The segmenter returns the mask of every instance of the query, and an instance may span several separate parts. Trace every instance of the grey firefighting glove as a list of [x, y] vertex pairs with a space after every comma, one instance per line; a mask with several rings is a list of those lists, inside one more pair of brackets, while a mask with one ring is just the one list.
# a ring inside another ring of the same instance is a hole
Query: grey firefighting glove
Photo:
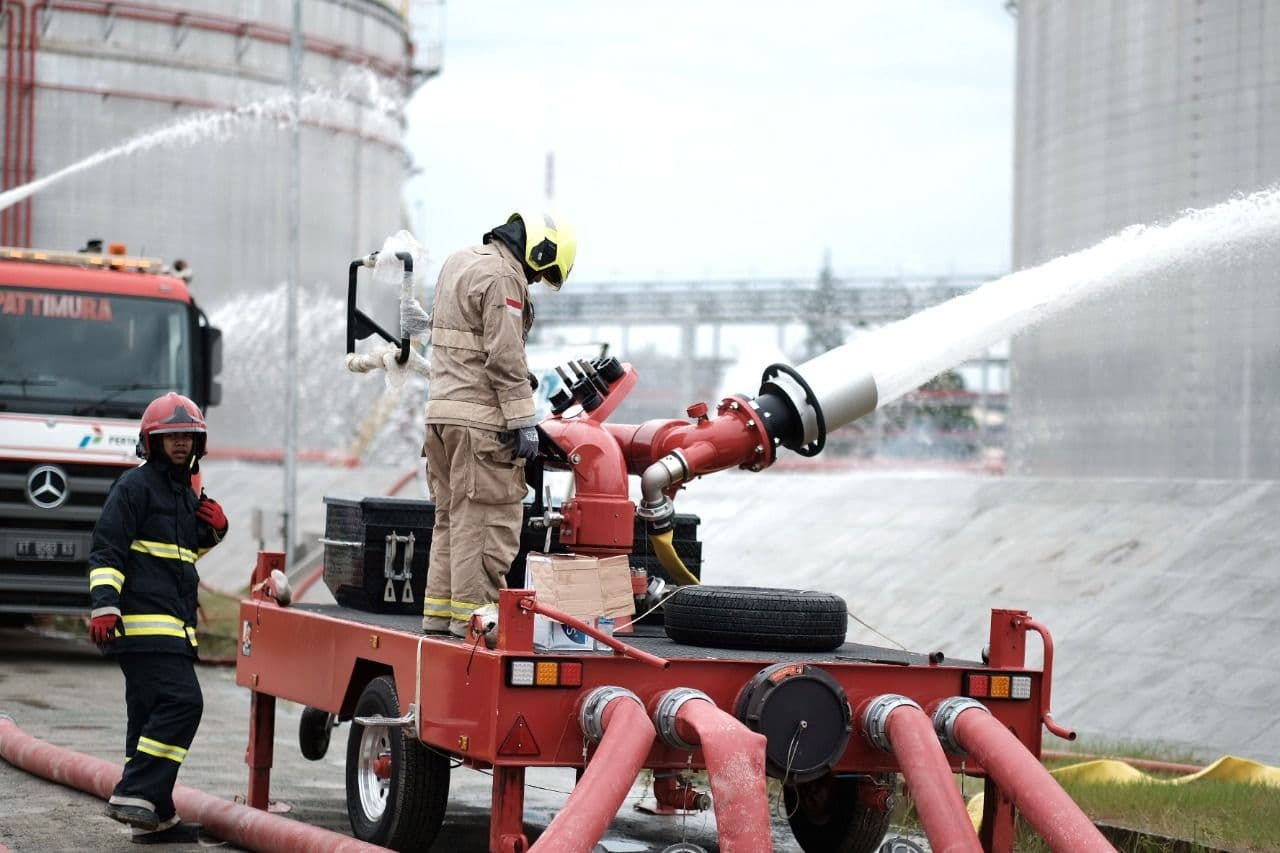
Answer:
[[536, 427], [530, 426], [516, 430], [516, 436], [517, 442], [516, 455], [524, 459], [529, 460], [536, 458], [539, 454], [539, 439]]

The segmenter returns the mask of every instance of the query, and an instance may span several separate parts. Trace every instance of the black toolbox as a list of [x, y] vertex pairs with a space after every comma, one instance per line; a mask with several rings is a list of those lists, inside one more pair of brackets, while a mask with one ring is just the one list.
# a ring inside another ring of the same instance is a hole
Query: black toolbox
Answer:
[[[434, 504], [431, 500], [381, 497], [349, 498], [326, 496], [323, 580], [339, 605], [372, 612], [402, 614], [421, 614], [434, 518]], [[672, 540], [677, 554], [695, 577], [701, 577], [702, 543], [696, 539], [700, 519], [695, 514], [675, 514]], [[506, 579], [510, 588], [525, 587], [525, 556], [531, 551], [546, 552], [546, 531], [530, 527], [530, 517], [541, 514], [541, 510], [526, 502], [520, 547]], [[670, 582], [649, 544], [642, 521], [636, 520], [630, 565]], [[558, 529], [552, 529], [550, 553], [562, 553], [568, 550], [559, 543]]]

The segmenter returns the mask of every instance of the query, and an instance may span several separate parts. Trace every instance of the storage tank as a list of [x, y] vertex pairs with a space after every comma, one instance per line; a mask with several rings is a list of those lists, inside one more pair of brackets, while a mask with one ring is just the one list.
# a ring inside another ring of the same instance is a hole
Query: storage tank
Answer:
[[[1280, 178], [1280, 3], [1273, 0], [1089, 0], [1019, 0], [1015, 159], [1014, 262], [1019, 269], [1083, 248], [1132, 224], [1165, 222], [1188, 208], [1200, 208], [1268, 186]], [[1246, 255], [1226, 252], [1063, 315], [1011, 341], [1011, 471], [1025, 474], [1253, 479], [1280, 477], [1280, 338], [1275, 332], [1280, 306], [1276, 251]]]
[[[280, 313], [255, 330], [256, 342], [237, 338], [238, 324], [222, 317], [229, 360], [254, 363], [252, 377], [228, 368], [225, 404], [209, 416], [224, 426], [214, 445], [282, 446], [284, 300], [245, 303], [254, 296], [282, 293], [289, 269], [289, 106], [292, 3], [236, 0], [21, 2], [5, 2], [0, 40], [6, 57], [4, 180], [6, 189], [49, 175], [151, 131], [188, 120], [184, 131], [160, 136], [161, 141], [55, 182], [2, 215], [0, 243], [76, 250], [90, 237], [126, 244], [130, 253], [188, 261], [197, 298], [214, 315], [240, 301], [240, 315], [268, 309]], [[305, 310], [320, 294], [337, 299], [345, 293], [346, 264], [405, 226], [401, 190], [409, 167], [399, 106], [426, 72], [415, 66], [410, 29], [399, 4], [380, 0], [303, 0], [300, 278], [303, 336], [307, 334]], [[327, 402], [301, 395], [299, 440], [304, 448], [319, 439], [305, 432], [318, 419], [306, 409]], [[248, 405], [255, 407], [253, 423], [245, 424]], [[343, 315], [329, 319], [341, 328]]]

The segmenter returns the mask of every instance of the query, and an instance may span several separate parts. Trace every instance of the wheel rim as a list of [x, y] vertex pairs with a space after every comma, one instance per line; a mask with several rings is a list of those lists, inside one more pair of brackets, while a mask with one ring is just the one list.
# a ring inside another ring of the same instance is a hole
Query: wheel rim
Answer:
[[358, 761], [356, 769], [356, 779], [362, 811], [370, 822], [377, 823], [385, 812], [390, 786], [389, 774], [378, 772], [380, 763], [384, 769], [391, 750], [389, 730], [386, 726], [365, 726], [361, 734]]

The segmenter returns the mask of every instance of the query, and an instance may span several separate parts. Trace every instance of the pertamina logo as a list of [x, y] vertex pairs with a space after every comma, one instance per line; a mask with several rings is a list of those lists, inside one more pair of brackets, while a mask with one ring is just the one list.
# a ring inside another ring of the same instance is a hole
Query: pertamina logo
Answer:
[[77, 447], [84, 448], [91, 444], [101, 444], [103, 437], [103, 432], [99, 426], [92, 426], [92, 432], [84, 436]]

